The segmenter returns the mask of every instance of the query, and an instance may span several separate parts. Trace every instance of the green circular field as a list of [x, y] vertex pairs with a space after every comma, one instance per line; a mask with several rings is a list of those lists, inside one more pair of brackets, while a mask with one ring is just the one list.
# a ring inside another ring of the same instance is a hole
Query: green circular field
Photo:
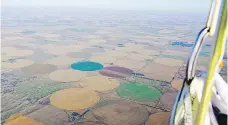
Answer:
[[120, 97], [124, 97], [129, 99], [141, 102], [152, 102], [158, 100], [162, 94], [158, 89], [154, 87], [150, 87], [146, 85], [138, 83], [124, 83], [126, 84], [121, 84], [119, 88], [117, 89], [117, 93]]

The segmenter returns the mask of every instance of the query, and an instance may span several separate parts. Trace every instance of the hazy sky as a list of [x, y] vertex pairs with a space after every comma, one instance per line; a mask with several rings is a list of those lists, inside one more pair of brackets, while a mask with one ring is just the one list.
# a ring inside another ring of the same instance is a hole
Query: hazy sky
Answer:
[[56, 6], [72, 6], [79, 7], [98, 8], [102, 8], [106, 9], [108, 8], [113, 9], [140, 10], [154, 10], [173, 11], [194, 12], [207, 12], [210, 5], [211, 0], [2, 0], [2, 5], [3, 7], [10, 6], [51, 6], [55, 7]]

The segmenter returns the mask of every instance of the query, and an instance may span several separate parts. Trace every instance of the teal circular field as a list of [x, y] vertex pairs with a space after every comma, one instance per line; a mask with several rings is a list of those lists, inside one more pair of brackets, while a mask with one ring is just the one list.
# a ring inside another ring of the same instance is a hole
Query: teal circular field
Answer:
[[162, 94], [158, 89], [154, 87], [150, 87], [146, 85], [138, 83], [124, 83], [126, 84], [121, 84], [119, 88], [117, 89], [117, 93], [120, 97], [124, 97], [129, 99], [141, 102], [152, 102], [158, 100]]
[[103, 68], [103, 65], [99, 63], [95, 62], [87, 61], [81, 61], [83, 62], [78, 62], [71, 64], [71, 68], [75, 70], [86, 71], [94, 71], [99, 70]]

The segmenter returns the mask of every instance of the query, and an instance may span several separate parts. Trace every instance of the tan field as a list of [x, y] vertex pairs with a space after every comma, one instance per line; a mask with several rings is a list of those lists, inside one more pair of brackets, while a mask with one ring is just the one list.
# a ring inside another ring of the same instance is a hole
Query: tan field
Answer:
[[[192, 47], [185, 47], [172, 45], [173, 42], [182, 42], [193, 43], [197, 33], [200, 28], [201, 19], [193, 17], [188, 19], [195, 23], [187, 25], [183, 25], [186, 17], [146, 14], [139, 14], [133, 18], [134, 13], [121, 14], [116, 11], [116, 17], [112, 17], [112, 13], [107, 12], [98, 17], [99, 12], [89, 13], [82, 11], [80, 14], [76, 12], [69, 16], [65, 15], [52, 15], [52, 13], [45, 15], [38, 15], [32, 14], [27, 17], [22, 14], [21, 21], [16, 18], [13, 13], [8, 15], [4, 15], [3, 19], [7, 21], [2, 24], [1, 69], [1, 91], [2, 103], [1, 120], [4, 125], [168, 125], [168, 121], [173, 102], [185, 76], [184, 71], [179, 69], [186, 63]], [[210, 49], [205, 46], [204, 53], [200, 55], [197, 67], [198, 71], [206, 71], [209, 61], [209, 57], [207, 53]], [[227, 78], [226, 64], [223, 70], [223, 77]], [[195, 27], [188, 26], [193, 24]], [[172, 21], [180, 18], [178, 21]]]

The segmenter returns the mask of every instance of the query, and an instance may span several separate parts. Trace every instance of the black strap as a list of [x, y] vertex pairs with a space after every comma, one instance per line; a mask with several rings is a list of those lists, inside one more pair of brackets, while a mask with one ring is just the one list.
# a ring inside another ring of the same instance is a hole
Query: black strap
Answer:
[[186, 81], [186, 82], [189, 86], [192, 82], [194, 78], [187, 80], [187, 77], [183, 80]]
[[218, 124], [221, 125], [227, 125], [228, 121], [227, 123], [227, 114], [225, 114], [221, 113], [219, 109], [216, 107], [212, 105], [213, 111], [217, 120]]

